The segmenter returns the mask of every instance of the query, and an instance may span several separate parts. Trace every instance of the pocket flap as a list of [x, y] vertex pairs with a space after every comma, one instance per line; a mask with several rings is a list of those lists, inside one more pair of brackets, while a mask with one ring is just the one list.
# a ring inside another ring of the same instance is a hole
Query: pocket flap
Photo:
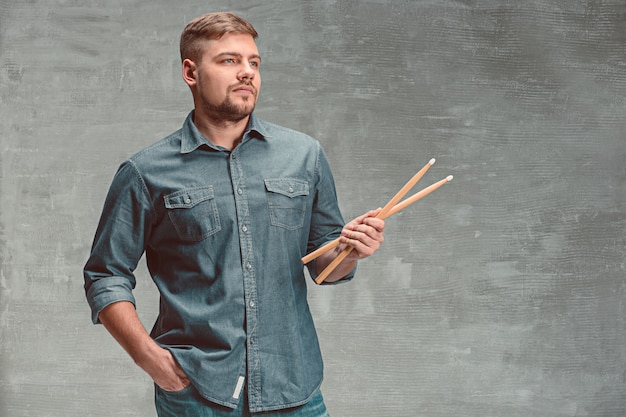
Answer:
[[291, 198], [291, 197], [309, 195], [309, 186], [307, 181], [298, 179], [290, 178], [281, 178], [279, 179], [266, 179], [264, 180], [267, 191], [281, 194]]
[[179, 208], [190, 208], [204, 201], [214, 198], [214, 192], [212, 186], [208, 186], [206, 187], [200, 187], [182, 190], [169, 194], [165, 196], [165, 206], [170, 209]]

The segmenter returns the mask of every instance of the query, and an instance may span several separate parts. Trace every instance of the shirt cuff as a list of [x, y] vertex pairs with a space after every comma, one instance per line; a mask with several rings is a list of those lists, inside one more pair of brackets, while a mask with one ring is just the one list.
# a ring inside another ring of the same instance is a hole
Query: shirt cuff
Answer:
[[[349, 273], [340, 279], [336, 281], [330, 282], [323, 281], [320, 285], [334, 285], [349, 282], [354, 278], [358, 263], [357, 263], [350, 273]], [[316, 264], [317, 260], [316, 259], [307, 264], [307, 265], [311, 278], [315, 281], [319, 275], [316, 271]]]
[[100, 324], [99, 315], [102, 310], [113, 303], [121, 301], [128, 301], [135, 305], [135, 299], [132, 293], [132, 288], [128, 279], [115, 276], [104, 278], [94, 281], [88, 290], [86, 296], [92, 312], [92, 322], [95, 324]]

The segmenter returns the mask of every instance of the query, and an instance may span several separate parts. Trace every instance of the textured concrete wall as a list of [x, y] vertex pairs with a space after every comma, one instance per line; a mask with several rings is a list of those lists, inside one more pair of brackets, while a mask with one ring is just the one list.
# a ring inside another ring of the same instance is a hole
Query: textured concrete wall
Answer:
[[[342, 206], [347, 219], [384, 203], [433, 156], [438, 162], [420, 183], [422, 187], [453, 173], [454, 181], [388, 221], [385, 247], [360, 266], [359, 278], [347, 286], [312, 289], [310, 301], [316, 317], [327, 366], [324, 390], [333, 417], [396, 416], [504, 416], [508, 417], [621, 416], [626, 414], [626, 1], [612, 0], [250, 1], [15, 0], [0, 2], [0, 416], [154, 416], [151, 383], [102, 327], [92, 326], [82, 289], [82, 271], [108, 184], [118, 164], [129, 155], [178, 128], [193, 104], [179, 74], [178, 37], [186, 21], [209, 10], [235, 10], [252, 21], [260, 32], [264, 84], [258, 109], [262, 117], [308, 133], [322, 140], [335, 172]], [[139, 313], [149, 328], [154, 320], [158, 297], [143, 266], [136, 291]]]

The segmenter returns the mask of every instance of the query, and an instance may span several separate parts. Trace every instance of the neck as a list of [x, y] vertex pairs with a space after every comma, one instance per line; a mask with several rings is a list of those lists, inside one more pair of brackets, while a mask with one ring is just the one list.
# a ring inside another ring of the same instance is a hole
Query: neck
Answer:
[[194, 111], [193, 122], [197, 129], [214, 145], [223, 147], [230, 150], [234, 149], [241, 141], [249, 120], [250, 116], [238, 121], [218, 120], [214, 120], [207, 117], [203, 117], [196, 111]]

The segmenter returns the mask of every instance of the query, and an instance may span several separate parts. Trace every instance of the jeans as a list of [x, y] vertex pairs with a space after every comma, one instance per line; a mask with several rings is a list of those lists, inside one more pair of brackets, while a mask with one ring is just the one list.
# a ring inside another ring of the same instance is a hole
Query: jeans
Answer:
[[191, 385], [179, 392], [167, 392], [155, 385], [155, 401], [158, 417], [252, 417], [256, 416], [277, 417], [330, 417], [326, 409], [322, 395], [319, 390], [314, 394], [310, 401], [302, 406], [280, 410], [255, 413], [250, 413], [248, 409], [247, 392], [242, 393], [240, 402], [238, 408], [234, 410], [210, 402], [204, 399], [200, 396], [195, 388]]

